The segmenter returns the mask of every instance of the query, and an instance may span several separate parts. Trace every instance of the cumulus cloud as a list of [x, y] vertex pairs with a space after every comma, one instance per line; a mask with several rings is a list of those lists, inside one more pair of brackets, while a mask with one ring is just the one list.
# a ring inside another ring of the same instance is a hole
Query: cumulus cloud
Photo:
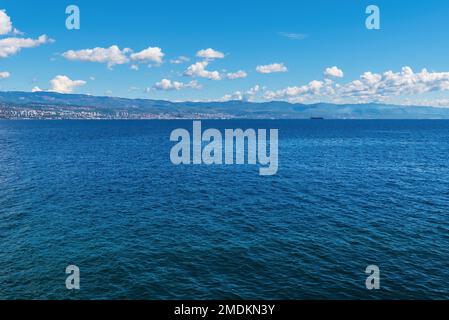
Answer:
[[190, 61], [190, 58], [189, 58], [185, 56], [179, 56], [178, 58], [170, 60], [170, 63], [173, 64], [180, 64]]
[[23, 33], [13, 27], [11, 19], [6, 12], [6, 10], [0, 10], [0, 35], [14, 35], [11, 37], [0, 39], [0, 58], [6, 58], [16, 54], [24, 48], [31, 48], [40, 46], [40, 45], [55, 41], [45, 36], [47, 35], [42, 35], [36, 39], [28, 38], [20, 38], [15, 36], [23, 35]]
[[197, 81], [190, 81], [189, 83], [185, 83], [176, 81], [172, 81], [168, 79], [162, 79], [161, 81], [156, 83], [153, 87], [154, 89], [164, 91], [179, 90], [187, 88], [198, 89], [202, 88], [201, 87], [198, 83]]
[[265, 74], [280, 72], [288, 72], [287, 67], [285, 67], [283, 63], [272, 63], [274, 64], [264, 65], [260, 65], [256, 67], [256, 71], [260, 73]]
[[194, 77], [200, 77], [212, 80], [222, 80], [222, 75], [217, 71], [212, 71], [206, 70], [206, 68], [212, 60], [217, 59], [224, 58], [224, 54], [211, 48], [207, 48], [209, 49], [204, 49], [197, 52], [196, 56], [205, 59], [205, 60], [197, 62], [189, 66], [183, 75]]
[[8, 38], [0, 39], [0, 58], [6, 58], [10, 56], [14, 55], [21, 51], [24, 48], [30, 48], [37, 47], [43, 44], [53, 42], [53, 40], [49, 38], [45, 35], [42, 35], [36, 39], [28, 38], [22, 38], [12, 37]]
[[245, 71], [241, 70], [238, 71], [233, 73], [227, 73], [226, 77], [231, 80], [240, 79], [238, 78], [243, 78], [247, 77], [247, 73]]
[[381, 74], [370, 72], [365, 72], [357, 79], [344, 84], [337, 84], [328, 78], [323, 81], [315, 80], [306, 85], [289, 87], [275, 91], [266, 91], [264, 95], [265, 99], [270, 100], [309, 101], [352, 102], [356, 103], [373, 102], [381, 102], [396, 97], [411, 97], [431, 92], [436, 92], [449, 91], [449, 72], [430, 72], [424, 69], [416, 73], [410, 67], [405, 66], [399, 72], [387, 71]]
[[136, 53], [131, 54], [130, 58], [133, 61], [141, 63], [156, 62], [154, 63], [161, 64], [162, 60], [165, 55], [162, 51], [162, 49], [158, 47], [148, 47], [148, 48]]
[[196, 56], [201, 58], [210, 59], [219, 59], [224, 58], [224, 54], [211, 48], [207, 48], [209, 49], [204, 49], [197, 52]]
[[322, 88], [325, 86], [325, 82], [321, 81], [314, 80], [306, 85], [300, 86], [294, 86], [288, 87], [284, 89], [276, 91], [266, 91], [264, 97], [268, 100], [283, 99], [295, 97], [303, 95], [315, 95], [321, 92]]
[[342, 78], [344, 75], [343, 71], [336, 66], [334, 66], [325, 69], [324, 74], [325, 77], [329, 77]]
[[54, 92], [63, 93], [71, 93], [73, 92], [75, 88], [82, 86], [86, 84], [86, 82], [82, 80], [72, 80], [68, 77], [64, 75], [58, 75], [50, 81], [51, 86], [50, 91]]
[[195, 76], [205, 78], [212, 80], [221, 80], [222, 78], [219, 72], [217, 71], [210, 71], [206, 70], [207, 65], [208, 66], [209, 62], [207, 61], [200, 61], [188, 67], [184, 74], [187, 76], [191, 76], [193, 77]]
[[31, 91], [34, 93], [35, 92], [39, 92], [43, 91], [40, 87], [36, 86], [34, 87], [33, 87]]
[[112, 45], [112, 46], [108, 48], [104, 48], [98, 47], [91, 49], [77, 50], [79, 51], [72, 50], [66, 51], [61, 55], [68, 60], [77, 61], [83, 61], [92, 62], [103, 63], [107, 64], [108, 68], [112, 68], [115, 65], [119, 65], [124, 64], [130, 62], [126, 54], [130, 52], [130, 48], [126, 48], [122, 50], [116, 45]]
[[163, 58], [165, 55], [160, 47], [149, 47], [139, 52], [132, 53], [132, 49], [128, 48], [120, 49], [118, 45], [113, 45], [108, 48], [97, 47], [92, 49], [74, 50], [70, 50], [63, 53], [62, 56], [68, 60], [77, 61], [84, 61], [100, 63], [106, 63], [109, 69], [116, 65], [122, 65], [130, 62], [134, 63], [129, 67], [133, 70], [139, 70], [138, 63], [149, 63], [153, 62], [159, 65], [163, 63]]
[[259, 85], [255, 85], [255, 86], [246, 91], [242, 92], [243, 91], [237, 91], [232, 94], [228, 94], [222, 97], [222, 98], [218, 100], [223, 102], [230, 101], [253, 101], [256, 96], [263, 88]]
[[0, 10], [0, 35], [4, 35], [9, 33], [13, 31], [13, 28], [12, 23], [10, 18], [7, 14], [5, 10]]
[[10, 77], [10, 73], [6, 71], [2, 72], [0, 72], [0, 80], [2, 80]]
[[421, 94], [429, 92], [441, 91], [445, 91], [449, 90], [449, 72], [430, 72], [425, 68], [416, 74], [410, 67], [406, 66], [399, 72], [387, 71], [382, 74], [378, 74], [370, 72], [366, 72], [361, 75], [359, 79], [353, 81], [339, 88], [339, 93], [348, 96], [356, 96], [370, 98], [406, 95], [412, 95]]
[[23, 35], [23, 33], [15, 28], [13, 27], [12, 23], [11, 18], [7, 15], [6, 10], [0, 10], [0, 35], [12, 34], [15, 35]]

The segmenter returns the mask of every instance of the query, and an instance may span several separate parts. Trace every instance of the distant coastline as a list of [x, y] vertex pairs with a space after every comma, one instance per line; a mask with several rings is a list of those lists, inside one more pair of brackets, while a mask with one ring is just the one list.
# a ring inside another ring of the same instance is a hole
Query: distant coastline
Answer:
[[332, 104], [328, 103], [306, 104], [295, 104], [283, 101], [260, 102], [238, 101], [214, 102], [175, 102], [159, 100], [118, 98], [114, 97], [103, 97], [75, 94], [62, 94], [50, 92], [0, 92], [0, 119], [28, 119], [51, 120], [143, 120], [208, 119], [449, 119], [449, 108], [443, 108], [416, 106], [403, 106], [373, 103], [363, 104]]

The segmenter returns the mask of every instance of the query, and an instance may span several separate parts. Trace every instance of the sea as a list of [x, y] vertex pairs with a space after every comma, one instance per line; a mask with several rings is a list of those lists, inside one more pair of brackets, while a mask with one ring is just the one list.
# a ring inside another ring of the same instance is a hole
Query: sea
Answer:
[[[274, 176], [260, 176], [257, 165], [174, 165], [170, 160], [170, 133], [177, 128], [192, 130], [192, 120], [104, 121], [4, 121], [0, 122], [0, 299], [332, 299], [449, 299], [449, 121], [437, 120], [202, 120], [203, 128], [279, 129], [279, 168]], [[80, 290], [68, 290], [66, 267], [76, 265], [80, 272]], [[368, 266], [378, 266], [379, 288], [370, 290], [366, 287]]]

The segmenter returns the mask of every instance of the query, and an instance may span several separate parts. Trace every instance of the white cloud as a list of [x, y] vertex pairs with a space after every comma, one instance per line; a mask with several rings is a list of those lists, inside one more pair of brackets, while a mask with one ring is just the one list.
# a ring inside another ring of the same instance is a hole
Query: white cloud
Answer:
[[264, 96], [268, 100], [284, 99], [289, 98], [295, 97], [303, 95], [314, 95], [320, 93], [320, 91], [324, 86], [326, 82], [314, 80], [309, 83], [309, 84], [301, 86], [296, 86], [288, 87], [284, 89], [273, 92], [274, 91], [267, 91]]
[[228, 94], [222, 97], [222, 98], [218, 100], [223, 102], [230, 101], [253, 101], [256, 96], [263, 88], [258, 85], [255, 85], [255, 86], [244, 92], [240, 91], [237, 91], [232, 94]]
[[222, 97], [222, 98], [218, 100], [222, 102], [231, 101], [241, 101], [243, 100], [243, 96], [241, 92], [242, 91], [237, 91], [232, 94], [227, 94]]
[[33, 87], [31, 91], [34, 92], [39, 92], [44, 91], [42, 89], [37, 86]]
[[247, 73], [245, 71], [241, 70], [238, 71], [234, 73], [229, 73], [227, 74], [227, 78], [231, 80], [242, 78], [243, 78], [247, 77]]
[[63, 75], [58, 75], [50, 81], [51, 86], [50, 91], [54, 92], [63, 93], [72, 93], [75, 88], [82, 86], [86, 84], [86, 82], [82, 80], [72, 80], [68, 77]]
[[154, 63], [161, 64], [162, 60], [165, 54], [163, 53], [161, 48], [157, 47], [148, 47], [148, 48], [139, 52], [131, 54], [130, 58], [133, 62], [134, 61], [141, 63], [156, 62]]
[[363, 99], [375, 99], [387, 97], [391, 97], [405, 95], [416, 95], [430, 92], [449, 91], [449, 72], [430, 72], [424, 69], [416, 74], [410, 67], [406, 66], [399, 72], [388, 71], [381, 74], [377, 74], [370, 72], [363, 73], [360, 78], [338, 88], [338, 93], [343, 96], [354, 97], [359, 97]]
[[201, 88], [197, 81], [191, 81], [188, 83], [184, 83], [176, 81], [172, 81], [168, 79], [162, 79], [161, 81], [156, 83], [153, 87], [154, 89], [158, 90], [167, 91], [174, 90], [178, 90], [186, 88], [199, 89]]
[[26, 38], [20, 38], [12, 37], [8, 38], [0, 39], [0, 58], [6, 58], [10, 56], [14, 55], [21, 51], [24, 48], [31, 48], [39, 46], [48, 43], [53, 42], [53, 40], [49, 38], [45, 35], [42, 35], [36, 39]]
[[77, 50], [79, 51], [71, 50], [63, 53], [62, 56], [69, 60], [76, 61], [84, 61], [101, 63], [105, 63], [110, 69], [116, 65], [121, 65], [131, 62], [129, 61], [135, 62], [129, 67], [133, 70], [139, 70], [137, 63], [148, 63], [153, 62], [159, 65], [163, 62], [163, 58], [165, 55], [160, 47], [149, 47], [139, 52], [133, 53], [131, 49], [129, 48], [120, 49], [117, 45], [113, 45], [108, 48], [97, 47], [92, 49]]
[[222, 78], [219, 72], [217, 71], [210, 71], [206, 70], [207, 65], [208, 66], [209, 62], [207, 61], [200, 61], [188, 67], [189, 68], [185, 71], [185, 75], [190, 76], [195, 76], [205, 78], [212, 80], [221, 80]]
[[126, 48], [122, 50], [116, 45], [112, 45], [112, 46], [108, 48], [104, 48], [98, 47], [91, 49], [77, 50], [79, 51], [70, 50], [62, 54], [63, 57], [69, 60], [76, 61], [84, 61], [102, 63], [106, 63], [109, 69], [115, 65], [119, 65], [124, 64], [129, 62], [129, 58], [125, 55], [130, 52], [130, 48]]
[[6, 10], [0, 10], [0, 35], [12, 34], [15, 35], [23, 35], [23, 33], [15, 28], [13, 27], [12, 23], [11, 18], [7, 15]]
[[341, 78], [345, 75], [344, 74], [342, 70], [335, 66], [327, 68], [326, 68], [324, 72], [324, 76], [326, 77], [330, 77]]
[[197, 52], [196, 56], [201, 58], [210, 59], [219, 59], [224, 58], [224, 54], [211, 48], [207, 48], [209, 49], [204, 49]]
[[266, 74], [278, 72], [288, 72], [287, 67], [285, 67], [283, 63], [272, 63], [274, 64], [265, 65], [261, 65], [256, 67], [256, 71], [263, 74]]
[[189, 58], [185, 56], [179, 56], [178, 58], [170, 60], [170, 63], [173, 64], [180, 64], [190, 61], [190, 58]]
[[369, 72], [365, 72], [357, 79], [344, 84], [337, 84], [329, 79], [322, 81], [315, 80], [306, 85], [300, 86], [294, 86], [275, 91], [265, 91], [264, 98], [268, 100], [280, 100], [317, 102], [324, 101], [342, 103], [386, 102], [396, 97], [413, 97], [432, 92], [438, 92], [449, 91], [449, 72], [430, 72], [424, 69], [416, 74], [411, 68], [406, 66], [402, 68], [400, 72], [387, 71], [381, 74]]
[[10, 77], [10, 73], [6, 71], [2, 72], [0, 72], [0, 80], [2, 80]]
[[12, 24], [10, 17], [7, 15], [5, 10], [0, 10], [0, 35], [4, 35], [9, 33], [13, 31], [13, 27]]
[[23, 36], [24, 34], [24, 32], [22, 32], [19, 30], [15, 28], [13, 28], [12, 33], [12, 35], [19, 36]]
[[222, 75], [217, 71], [209, 71], [205, 69], [213, 59], [224, 58], [224, 54], [211, 48], [207, 48], [209, 49], [204, 49], [197, 52], [196, 56], [199, 57], [204, 58], [205, 60], [197, 62], [189, 66], [183, 75], [194, 77], [199, 77], [206, 78], [212, 80], [222, 80]]

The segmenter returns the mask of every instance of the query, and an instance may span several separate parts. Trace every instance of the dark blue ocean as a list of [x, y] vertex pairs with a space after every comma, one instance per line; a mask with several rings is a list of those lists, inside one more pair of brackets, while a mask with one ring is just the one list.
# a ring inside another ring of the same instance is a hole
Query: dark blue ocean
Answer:
[[[0, 299], [310, 299], [449, 299], [449, 121], [333, 121], [329, 120], [237, 121], [202, 121], [203, 128], [279, 128], [279, 172], [273, 176], [260, 176], [255, 165], [175, 166], [170, 162], [170, 132], [177, 127], [192, 130], [192, 121], [0, 121]], [[71, 292], [65, 288], [65, 267], [76, 264], [81, 270], [81, 290]], [[368, 291], [365, 286], [365, 268], [372, 263], [380, 268], [380, 290]]]

